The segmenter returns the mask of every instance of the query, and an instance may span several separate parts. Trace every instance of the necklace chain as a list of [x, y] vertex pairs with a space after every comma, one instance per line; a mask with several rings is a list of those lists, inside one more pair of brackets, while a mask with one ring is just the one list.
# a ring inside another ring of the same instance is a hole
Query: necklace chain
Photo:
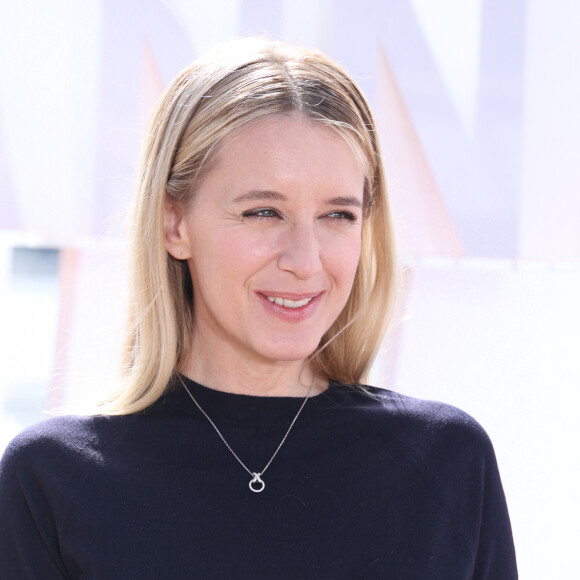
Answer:
[[265, 483], [262, 477], [274, 459], [285, 442], [289, 434], [297, 420], [310, 396], [314, 380], [314, 376], [307, 393], [303, 401], [280, 443], [263, 469], [259, 472], [252, 472], [238, 456], [227, 441], [214, 422], [197, 401], [188, 388], [180, 375], [178, 375], [180, 380], [188, 395], [199, 410], [211, 425], [227, 448], [233, 456], [238, 462], [252, 478], [249, 484], [250, 490], [256, 493], [262, 492], [265, 487]]

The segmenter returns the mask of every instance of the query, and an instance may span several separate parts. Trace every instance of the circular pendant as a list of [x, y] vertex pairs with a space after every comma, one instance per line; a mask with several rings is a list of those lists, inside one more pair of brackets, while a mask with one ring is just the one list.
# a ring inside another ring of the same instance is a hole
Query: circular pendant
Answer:
[[265, 487], [265, 484], [258, 473], [253, 473], [253, 478], [249, 483], [249, 487], [253, 492], [258, 493], [263, 491]]

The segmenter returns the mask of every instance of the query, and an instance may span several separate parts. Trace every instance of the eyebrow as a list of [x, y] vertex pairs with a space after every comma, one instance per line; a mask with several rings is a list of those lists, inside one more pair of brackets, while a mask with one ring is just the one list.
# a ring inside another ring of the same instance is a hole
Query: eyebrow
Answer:
[[253, 190], [236, 197], [233, 201], [236, 203], [246, 201], [271, 200], [276, 201], [286, 201], [287, 197], [280, 193], [274, 191], [268, 190]]
[[362, 202], [358, 198], [354, 197], [335, 197], [327, 200], [324, 202], [328, 205], [347, 206], [362, 208]]
[[[236, 197], [233, 201], [236, 203], [248, 201], [286, 201], [288, 200], [287, 196], [275, 191], [267, 190], [253, 190]], [[325, 205], [341, 206], [346, 206], [362, 208], [362, 203], [357, 197], [343, 196], [326, 199], [325, 201]]]

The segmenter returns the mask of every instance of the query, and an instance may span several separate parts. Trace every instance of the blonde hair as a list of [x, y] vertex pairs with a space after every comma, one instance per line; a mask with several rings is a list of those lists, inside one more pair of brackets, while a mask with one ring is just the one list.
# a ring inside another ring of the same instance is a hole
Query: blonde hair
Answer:
[[157, 104], [146, 133], [132, 213], [132, 263], [129, 293], [130, 304], [121, 389], [103, 405], [103, 413], [126, 414], [140, 411], [157, 400], [189, 354], [193, 323], [192, 310], [194, 291], [186, 261], [175, 260], [165, 249], [163, 217], [166, 197], [173, 203], [187, 206], [195, 192], [195, 186], [211, 167], [214, 154], [222, 143], [236, 131], [256, 120], [296, 113], [336, 130], [364, 160], [367, 172], [364, 194], [364, 213], [361, 256], [352, 290], [346, 306], [322, 339], [311, 360], [315, 372], [322, 377], [346, 383], [357, 383], [365, 377], [377, 353], [392, 309], [397, 277], [394, 242], [384, 176], [375, 123], [366, 100], [350, 77], [333, 61], [319, 52], [261, 39], [239, 39], [220, 48], [194, 63], [179, 74]]

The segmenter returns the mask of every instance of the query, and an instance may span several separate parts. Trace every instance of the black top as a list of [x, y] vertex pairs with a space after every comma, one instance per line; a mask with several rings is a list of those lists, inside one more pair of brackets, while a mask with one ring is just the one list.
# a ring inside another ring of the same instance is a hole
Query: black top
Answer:
[[[469, 415], [447, 405], [419, 400], [369, 387], [370, 395], [355, 387], [332, 384], [326, 392], [310, 398], [283, 447], [263, 477], [266, 487], [262, 493], [253, 493], [248, 486], [250, 478], [180, 386], [171, 387], [160, 400], [144, 412], [128, 416], [57, 417], [27, 429], [10, 444], [0, 464], [0, 577], [8, 579], [135, 579], [236, 578], [293, 579], [386, 578], [400, 580], [510, 580], [518, 578], [508, 514], [492, 446], [485, 432]], [[255, 397], [214, 391], [187, 380], [186, 384], [241, 459], [253, 471], [261, 471], [280, 442], [303, 399], [287, 397]]]

